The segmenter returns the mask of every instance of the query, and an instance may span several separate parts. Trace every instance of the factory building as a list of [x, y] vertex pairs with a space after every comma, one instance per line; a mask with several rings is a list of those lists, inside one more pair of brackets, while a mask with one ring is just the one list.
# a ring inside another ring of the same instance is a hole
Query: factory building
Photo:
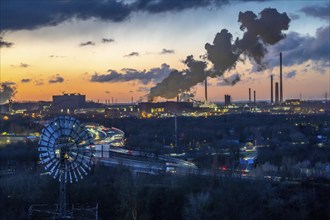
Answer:
[[53, 96], [52, 105], [52, 110], [56, 112], [60, 112], [69, 113], [75, 110], [76, 109], [84, 108], [86, 104], [86, 97], [85, 95], [77, 94], [74, 93], [72, 94], [55, 95]]

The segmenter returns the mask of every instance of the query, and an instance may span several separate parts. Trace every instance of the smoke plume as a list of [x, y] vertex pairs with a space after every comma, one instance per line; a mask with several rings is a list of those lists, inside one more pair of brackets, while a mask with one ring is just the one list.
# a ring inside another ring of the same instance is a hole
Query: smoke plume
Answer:
[[7, 101], [13, 97], [16, 93], [16, 87], [2, 83], [0, 89], [0, 104], [6, 103]]
[[[173, 70], [165, 80], [150, 89], [149, 100], [153, 100], [158, 96], [169, 99], [174, 98], [181, 92], [185, 91], [189, 91], [191, 87], [205, 80], [207, 76], [214, 77], [222, 76], [227, 71], [235, 68], [238, 61], [243, 61], [247, 58], [254, 60], [260, 68], [264, 68], [263, 59], [267, 51], [267, 46], [275, 44], [286, 37], [281, 31], [288, 30], [290, 19], [286, 13], [280, 13], [275, 9], [267, 8], [260, 12], [259, 16], [250, 11], [242, 12], [239, 13], [238, 20], [241, 24], [240, 28], [244, 33], [242, 39], [237, 38], [233, 43], [232, 35], [227, 29], [223, 29], [214, 37], [213, 44], [207, 43], [205, 45], [206, 53], [205, 57], [206, 61], [197, 61], [192, 56], [188, 56], [184, 62], [188, 68], [183, 71]], [[208, 60], [212, 65], [211, 69], [207, 70]], [[236, 77], [234, 81], [237, 83], [240, 78]]]
[[182, 71], [174, 70], [170, 73], [168, 77], [164, 79], [161, 83], [159, 83], [154, 87], [150, 89], [150, 93], [148, 97], [149, 101], [155, 100], [154, 99], [159, 96], [168, 99], [175, 98], [180, 92], [189, 91], [191, 87], [204, 80], [206, 73], [205, 71], [207, 66], [206, 62], [202, 61], [198, 61], [194, 59], [192, 55], [189, 55], [184, 62], [189, 69]]
[[223, 78], [221, 82], [217, 83], [217, 85], [222, 86], [233, 86], [238, 82], [240, 81], [240, 75], [237, 73], [234, 74], [226, 78]]

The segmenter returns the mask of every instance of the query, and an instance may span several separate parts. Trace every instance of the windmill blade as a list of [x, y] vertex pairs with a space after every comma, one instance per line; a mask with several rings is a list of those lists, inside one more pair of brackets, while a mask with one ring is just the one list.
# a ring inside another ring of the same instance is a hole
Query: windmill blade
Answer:
[[78, 182], [78, 178], [74, 168], [73, 169], [73, 165], [71, 162], [71, 170], [74, 176], [76, 182]]
[[78, 173], [81, 179], [83, 179], [83, 177], [79, 169], [79, 167], [77, 167], [76, 170]]
[[93, 144], [92, 137], [85, 127], [81, 125], [80, 121], [70, 116], [60, 116], [48, 122], [42, 130], [40, 137], [38, 150], [41, 163], [44, 164], [45, 169], [50, 172], [54, 179], [58, 178], [58, 180], [72, 183], [74, 179], [76, 181], [83, 178], [83, 174], [87, 175], [87, 170], [91, 170], [93, 152], [92, 145]]
[[[54, 174], [55, 177], [55, 175], [59, 169], [58, 170], [59, 162], [58, 160], [54, 165], [54, 167], [53, 165], [50, 171], [51, 174]], [[55, 174], [54, 172], [55, 170]]]
[[59, 162], [55, 159], [57, 158], [55, 158], [51, 159], [49, 162], [45, 162], [47, 163], [45, 166], [46, 171], [47, 170], [51, 167], [55, 165], [57, 165], [55, 164]]

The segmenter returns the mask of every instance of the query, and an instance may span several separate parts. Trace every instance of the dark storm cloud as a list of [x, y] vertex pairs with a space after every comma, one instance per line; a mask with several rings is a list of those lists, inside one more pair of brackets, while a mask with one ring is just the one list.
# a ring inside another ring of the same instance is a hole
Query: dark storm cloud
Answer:
[[162, 80], [166, 77], [167, 77], [171, 70], [169, 65], [165, 64], [162, 64], [160, 68], [153, 68], [148, 71], [144, 70], [145, 71], [136, 71], [138, 70], [128, 68], [122, 69], [123, 73], [120, 73], [114, 70], [108, 70], [108, 74], [100, 74], [96, 73], [92, 75], [90, 81], [93, 82], [102, 82], [100, 83], [109, 82], [125, 82], [137, 80], [143, 83], [143, 84], [147, 84], [151, 82], [158, 82]]
[[23, 79], [20, 81], [23, 83], [27, 83], [31, 82], [31, 79], [27, 78]]
[[[0, 32], [7, 31], [13, 31], [25, 29], [30, 30], [47, 26], [55, 26], [67, 20], [74, 18], [82, 20], [86, 20], [91, 18], [95, 18], [100, 20], [118, 22], [125, 20], [133, 12], [139, 12], [159, 13], [173, 11], [182, 11], [188, 9], [204, 7], [212, 7], [219, 8], [224, 5], [231, 4], [229, 0], [175, 0], [138, 0], [134, 1], [106, 0], [86, 0], [82, 1], [72, 0], [62, 0], [32, 1], [12, 0], [10, 1], [1, 1], [0, 14], [0, 18], [1, 22], [0, 27]], [[259, 0], [251, 0], [255, 2]]]
[[[205, 47], [207, 54], [203, 57], [213, 65], [210, 71], [206, 69], [207, 65], [206, 61], [196, 61], [192, 56], [188, 56], [184, 62], [188, 68], [183, 71], [173, 70], [169, 76], [150, 90], [149, 101], [159, 96], [166, 98], [175, 98], [181, 92], [188, 91], [193, 86], [205, 80], [207, 76], [214, 77], [221, 77], [227, 71], [235, 68], [238, 61], [242, 61], [246, 58], [253, 60], [261, 69], [264, 68], [263, 58], [267, 52], [267, 45], [274, 45], [285, 37], [284, 30], [288, 30], [290, 20], [286, 13], [280, 13], [275, 9], [267, 8], [260, 12], [259, 16], [250, 11], [242, 12], [239, 13], [238, 20], [241, 24], [240, 28], [244, 33], [242, 39], [237, 38], [233, 43], [232, 34], [226, 29], [222, 29], [215, 37], [212, 44], [206, 42]], [[236, 76], [235, 80], [226, 83], [234, 84], [240, 80], [240, 77]]]
[[0, 104], [6, 103], [7, 101], [13, 97], [16, 93], [16, 87], [12, 86], [14, 84], [8, 84], [8, 82], [7, 82], [0, 84], [1, 89], [0, 90]]
[[287, 73], [285, 77], [288, 78], [294, 78], [296, 76], [297, 72], [295, 70], [293, 71], [289, 71], [291, 72]]
[[301, 9], [302, 12], [309, 16], [315, 17], [329, 21], [330, 7], [330, 3], [326, 4], [322, 5], [324, 6], [317, 5], [311, 6], [307, 6]]
[[283, 65], [290, 66], [290, 65], [301, 64], [309, 60], [320, 62], [324, 66], [329, 66], [330, 54], [329, 55], [330, 35], [330, 25], [325, 27], [321, 27], [317, 29], [315, 37], [308, 35], [305, 36], [295, 32], [290, 32], [285, 39], [270, 49], [270, 52], [268, 58], [269, 65], [273, 67], [275, 66], [279, 66], [279, 53], [282, 52], [283, 54]]
[[95, 46], [95, 43], [91, 41], [87, 41], [87, 42], [80, 43], [79, 45], [80, 47], [87, 46]]
[[132, 52], [126, 55], [124, 55], [124, 57], [128, 57], [139, 56], [139, 53], [137, 52]]
[[15, 43], [4, 41], [3, 38], [4, 37], [0, 37], [0, 48], [9, 48], [13, 46], [14, 44]]
[[163, 50], [159, 53], [162, 54], [174, 54], [175, 52], [176, 51], [169, 49], [164, 49], [166, 48], [162, 49]]
[[56, 0], [38, 1], [29, 1], [14, 0], [10, 1], [1, 1], [0, 13], [1, 27], [1, 31], [12, 31], [24, 29], [33, 29], [45, 26], [54, 26], [64, 21], [72, 18], [76, 18], [84, 20], [92, 18], [108, 21], [118, 22], [124, 20], [131, 12], [131, 8], [126, 4], [121, 1], [109, 0], [102, 1], [98, 0], [93, 0], [77, 1], [73, 0], [61, 1]]
[[64, 78], [62, 77], [58, 74], [57, 75], [52, 77], [48, 82], [51, 84], [58, 83], [63, 83], [64, 82]]
[[103, 38], [102, 41], [102, 43], [109, 43], [114, 42], [114, 39], [110, 38]]
[[170, 11], [182, 11], [186, 9], [203, 7], [210, 6], [222, 6], [220, 5], [228, 4], [230, 2], [227, 0], [222, 1], [212, 0], [176, 0], [175, 1], [169, 0], [137, 0], [133, 5], [133, 7], [137, 10], [146, 11], [152, 13], [158, 13]]

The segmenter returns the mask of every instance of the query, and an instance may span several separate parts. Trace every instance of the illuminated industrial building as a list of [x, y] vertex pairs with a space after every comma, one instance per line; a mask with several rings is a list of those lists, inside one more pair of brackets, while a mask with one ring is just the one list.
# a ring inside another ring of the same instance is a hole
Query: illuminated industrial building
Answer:
[[54, 95], [53, 98], [52, 106], [52, 110], [56, 112], [60, 112], [69, 113], [75, 110], [76, 109], [84, 108], [86, 104], [86, 97], [85, 95], [75, 94], [74, 93], [72, 94]]
[[192, 102], [179, 102], [170, 101], [166, 102], [160, 102], [156, 103], [150, 102], [142, 102], [138, 104], [139, 110], [141, 115], [145, 115], [146, 116], [150, 114], [157, 115], [176, 114], [180, 114], [180, 115], [185, 112], [191, 112], [194, 110]]

